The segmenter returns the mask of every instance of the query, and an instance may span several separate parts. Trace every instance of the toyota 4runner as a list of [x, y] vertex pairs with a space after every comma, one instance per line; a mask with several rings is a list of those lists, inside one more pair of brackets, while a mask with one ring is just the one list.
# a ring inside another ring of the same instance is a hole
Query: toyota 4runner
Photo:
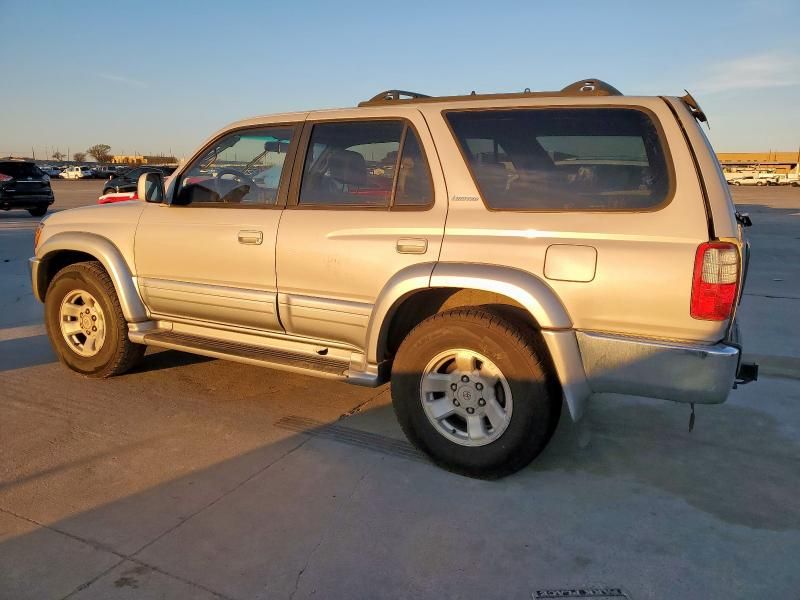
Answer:
[[698, 122], [706, 119], [693, 97], [626, 97], [600, 80], [583, 80], [556, 92], [431, 97], [395, 90], [384, 92], [354, 108], [274, 115], [237, 122], [214, 135], [169, 179], [150, 171], [138, 180], [138, 201], [68, 210], [48, 217], [36, 232], [35, 256], [30, 260], [34, 293], [45, 305], [47, 333], [62, 363], [91, 378], [120, 374], [137, 364], [147, 344], [373, 386], [389, 381], [396, 415], [409, 440], [443, 467], [471, 476], [498, 477], [524, 467], [544, 449], [556, 427], [564, 403], [572, 419], [579, 420], [594, 393], [623, 393], [693, 404], [723, 402], [734, 384], [756, 379], [757, 365], [742, 364], [735, 317], [749, 254], [741, 232], [750, 219], [737, 213], [712, 149]]

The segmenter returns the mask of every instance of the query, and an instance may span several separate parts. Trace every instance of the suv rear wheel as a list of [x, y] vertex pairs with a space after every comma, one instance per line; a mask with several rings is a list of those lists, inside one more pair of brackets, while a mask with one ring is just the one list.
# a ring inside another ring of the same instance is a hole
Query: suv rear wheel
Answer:
[[93, 261], [69, 265], [58, 272], [47, 290], [45, 301], [45, 320], [49, 338], [60, 360], [73, 370], [84, 375], [97, 378], [103, 378], [123, 373], [133, 367], [143, 356], [146, 346], [132, 343], [128, 338], [128, 328], [111, 279], [100, 263]]
[[439, 465], [458, 473], [479, 478], [497, 478], [519, 470], [531, 462], [544, 448], [554, 432], [561, 411], [561, 400], [548, 379], [543, 360], [543, 351], [535, 347], [534, 340], [501, 316], [488, 309], [460, 308], [438, 314], [423, 321], [403, 340], [393, 365], [391, 391], [396, 416], [409, 440]]
[[29, 209], [28, 210], [29, 214], [34, 217], [40, 217], [45, 215], [47, 211], [48, 207], [46, 206], [39, 206]]

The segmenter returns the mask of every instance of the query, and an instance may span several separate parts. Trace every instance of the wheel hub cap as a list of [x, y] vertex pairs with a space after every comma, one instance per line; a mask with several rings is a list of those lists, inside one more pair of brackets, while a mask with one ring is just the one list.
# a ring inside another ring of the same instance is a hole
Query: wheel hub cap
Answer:
[[84, 357], [90, 357], [95, 355], [102, 349], [105, 339], [105, 325], [104, 314], [99, 304], [93, 295], [84, 290], [73, 290], [64, 297], [59, 310], [59, 326], [63, 337], [70, 349], [77, 354]]
[[421, 376], [420, 397], [426, 416], [439, 433], [448, 439], [464, 446], [479, 446], [491, 443], [501, 436], [509, 424], [513, 407], [511, 391], [507, 380], [497, 367], [485, 356], [470, 350], [459, 349], [441, 352], [429, 362]]

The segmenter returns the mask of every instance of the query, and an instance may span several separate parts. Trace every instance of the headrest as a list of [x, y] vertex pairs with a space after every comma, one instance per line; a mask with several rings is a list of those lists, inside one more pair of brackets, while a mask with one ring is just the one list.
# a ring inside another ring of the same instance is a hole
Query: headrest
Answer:
[[351, 185], [362, 186], [366, 184], [367, 180], [367, 172], [365, 160], [362, 155], [357, 152], [341, 149], [336, 149], [332, 154], [329, 161], [328, 169], [331, 177], [340, 183]]

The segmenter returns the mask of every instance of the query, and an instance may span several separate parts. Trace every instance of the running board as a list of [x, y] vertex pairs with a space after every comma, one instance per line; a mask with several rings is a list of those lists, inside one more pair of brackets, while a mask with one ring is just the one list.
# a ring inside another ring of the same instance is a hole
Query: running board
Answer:
[[163, 330], [156, 330], [144, 334], [142, 343], [155, 346], [198, 354], [215, 358], [219, 358], [323, 377], [339, 379], [346, 379], [349, 362], [341, 359], [262, 347], [249, 344], [220, 340]]

